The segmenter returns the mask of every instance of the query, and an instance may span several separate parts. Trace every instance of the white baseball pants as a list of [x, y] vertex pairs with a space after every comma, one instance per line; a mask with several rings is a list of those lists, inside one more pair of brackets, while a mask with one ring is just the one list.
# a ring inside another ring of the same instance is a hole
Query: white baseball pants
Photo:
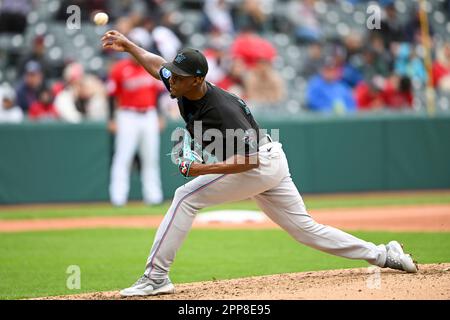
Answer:
[[296, 240], [306, 245], [325, 252], [350, 259], [361, 259], [378, 266], [383, 266], [386, 259], [386, 249], [384, 245], [377, 245], [357, 238], [340, 230], [315, 222], [307, 212], [303, 200], [291, 178], [286, 157], [279, 143], [274, 142], [261, 146], [259, 154], [260, 164], [258, 168], [243, 173], [224, 175], [206, 175], [198, 177], [177, 189], [171, 206], [157, 231], [153, 245], [146, 266], [145, 274], [151, 278], [158, 279], [167, 277], [171, 265], [180, 246], [190, 230], [196, 214], [200, 209], [225, 202], [242, 200], [250, 197], [254, 198], [267, 216], [290, 234]]
[[144, 114], [126, 110], [118, 110], [116, 116], [117, 129], [115, 143], [115, 150], [111, 170], [111, 176], [109, 192], [111, 201], [113, 205], [121, 206], [127, 203], [130, 186], [130, 178], [132, 162], [137, 151], [141, 159], [141, 173], [142, 191], [144, 202], [151, 204], [160, 203], [163, 199], [160, 175], [159, 159], [160, 153], [160, 138], [158, 117], [155, 108]]

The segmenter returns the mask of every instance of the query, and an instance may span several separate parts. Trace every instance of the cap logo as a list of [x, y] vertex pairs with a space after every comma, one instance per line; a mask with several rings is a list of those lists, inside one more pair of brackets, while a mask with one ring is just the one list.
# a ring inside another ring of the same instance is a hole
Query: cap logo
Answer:
[[202, 74], [201, 70], [197, 69], [196, 73], [198, 74]]
[[180, 63], [186, 59], [186, 56], [184, 54], [180, 53], [179, 53], [174, 60], [175, 62]]
[[171, 77], [171, 73], [168, 69], [164, 68], [162, 71], [163, 76], [166, 78], [167, 78]]

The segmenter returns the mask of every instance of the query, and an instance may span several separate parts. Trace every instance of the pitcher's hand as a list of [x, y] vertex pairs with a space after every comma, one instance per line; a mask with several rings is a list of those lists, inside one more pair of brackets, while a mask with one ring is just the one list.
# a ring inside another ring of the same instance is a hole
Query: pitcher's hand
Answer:
[[115, 30], [111, 30], [107, 32], [106, 32], [102, 38], [101, 41], [102, 41], [102, 45], [104, 49], [110, 49], [121, 52], [125, 52], [132, 42], [122, 34], [119, 32]]

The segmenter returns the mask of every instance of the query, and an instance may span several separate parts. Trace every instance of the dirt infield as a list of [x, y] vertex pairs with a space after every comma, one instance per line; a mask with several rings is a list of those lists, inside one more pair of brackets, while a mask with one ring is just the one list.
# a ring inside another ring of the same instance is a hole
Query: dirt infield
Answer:
[[[387, 206], [389, 207], [358, 208], [320, 209], [309, 211], [313, 218], [320, 223], [347, 230], [413, 231], [422, 231], [445, 232], [450, 231], [450, 205], [445, 205]], [[43, 219], [17, 220], [0, 220], [0, 232], [17, 232], [47, 230], [56, 230], [90, 228], [158, 228], [163, 216], [123, 216], [121, 217], [95, 217], [73, 218]], [[270, 229], [279, 227], [269, 220], [259, 223], [254, 222], [241, 224], [229, 223], [194, 223], [194, 228], [204, 228], [211, 229], [215, 228], [246, 229]]]
[[450, 263], [436, 264], [421, 265], [418, 274], [408, 274], [399, 271], [375, 268], [365, 268], [284, 274], [228, 280], [201, 282], [176, 285], [176, 293], [171, 295], [152, 297], [143, 297], [121, 298], [118, 291], [81, 294], [77, 295], [41, 298], [47, 300], [60, 299], [79, 300], [144, 299], [197, 300], [261, 300], [278, 300], [327, 299], [354, 299], [359, 300], [370, 299], [397, 300], [401, 299], [416, 300], [431, 299], [435, 300], [450, 299]]

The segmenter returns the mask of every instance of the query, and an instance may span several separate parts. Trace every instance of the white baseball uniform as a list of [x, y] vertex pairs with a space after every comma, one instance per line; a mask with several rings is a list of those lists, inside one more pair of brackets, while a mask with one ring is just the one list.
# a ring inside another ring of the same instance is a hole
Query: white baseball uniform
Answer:
[[132, 163], [136, 152], [140, 154], [141, 164], [141, 170], [142, 192], [145, 204], [156, 204], [163, 201], [163, 197], [160, 176], [159, 155], [160, 139], [158, 115], [156, 108], [158, 94], [162, 88], [161, 83], [150, 76], [142, 66], [129, 59], [125, 59], [118, 62], [112, 67], [108, 84], [109, 93], [117, 99], [118, 109], [116, 116], [116, 123], [117, 127], [115, 143], [115, 150], [111, 170], [111, 178], [109, 191], [112, 204], [120, 207], [127, 203], [130, 186], [130, 178]]

